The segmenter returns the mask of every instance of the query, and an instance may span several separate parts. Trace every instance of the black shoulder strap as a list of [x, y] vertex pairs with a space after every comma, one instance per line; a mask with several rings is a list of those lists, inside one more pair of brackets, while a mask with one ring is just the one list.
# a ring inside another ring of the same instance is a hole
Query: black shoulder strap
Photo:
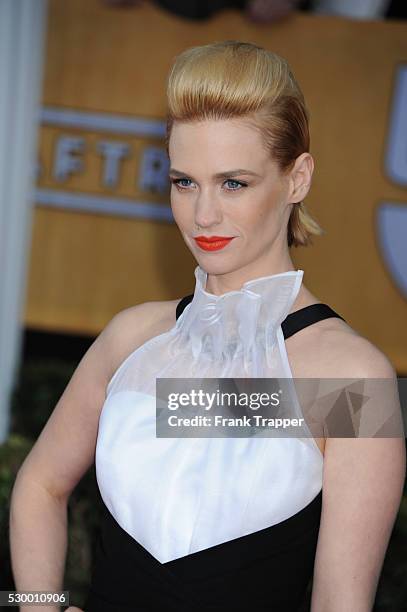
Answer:
[[193, 295], [193, 293], [182, 298], [177, 305], [176, 310], [176, 319], [178, 319], [185, 307], [192, 301]]
[[[337, 313], [328, 305], [324, 303], [317, 303], [302, 308], [288, 315], [281, 325], [283, 333], [285, 339], [291, 336], [306, 327], [323, 319], [334, 317], [340, 318], [346, 322], [344, 318]], [[182, 298], [177, 305], [176, 310], [176, 319], [178, 319], [184, 309], [192, 300], [193, 293]]]
[[328, 305], [324, 303], [317, 303], [302, 308], [289, 314], [281, 325], [285, 340], [286, 339], [302, 329], [319, 321], [328, 318], [335, 317], [340, 318], [345, 321], [346, 320], [337, 313]]

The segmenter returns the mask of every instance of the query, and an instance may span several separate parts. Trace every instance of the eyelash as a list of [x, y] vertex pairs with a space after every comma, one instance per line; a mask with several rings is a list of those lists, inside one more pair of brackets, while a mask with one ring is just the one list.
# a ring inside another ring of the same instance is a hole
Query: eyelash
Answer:
[[[245, 187], [247, 187], [247, 183], [233, 179], [228, 179], [224, 181], [225, 183], [230, 182], [236, 183], [240, 185], [241, 187], [239, 188], [227, 189], [227, 191], [238, 191]], [[183, 187], [179, 185], [179, 181], [188, 181], [192, 179], [184, 178], [180, 178], [178, 179], [171, 179], [171, 183], [175, 184], [176, 186], [180, 191], [189, 189], [187, 188], [189, 187]]]

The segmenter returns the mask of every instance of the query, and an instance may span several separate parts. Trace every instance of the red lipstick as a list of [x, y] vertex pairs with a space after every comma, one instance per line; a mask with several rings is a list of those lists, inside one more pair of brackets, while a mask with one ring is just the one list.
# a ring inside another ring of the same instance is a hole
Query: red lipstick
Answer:
[[214, 251], [222, 249], [229, 244], [234, 237], [216, 236], [209, 236], [211, 237], [203, 236], [197, 236], [193, 238], [200, 248], [207, 251]]

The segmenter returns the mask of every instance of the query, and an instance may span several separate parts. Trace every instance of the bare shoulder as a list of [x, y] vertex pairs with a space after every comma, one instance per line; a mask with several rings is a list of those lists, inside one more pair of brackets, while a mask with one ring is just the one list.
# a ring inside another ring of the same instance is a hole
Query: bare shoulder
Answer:
[[367, 338], [357, 332], [342, 320], [337, 319], [320, 332], [321, 357], [325, 365], [327, 376], [348, 378], [393, 378], [395, 374], [394, 367], [386, 354]]
[[[291, 347], [293, 354], [293, 361], [297, 366], [297, 376], [335, 378], [393, 378], [395, 374], [394, 368], [388, 357], [373, 343], [355, 330], [342, 319], [332, 317], [309, 326], [287, 340], [287, 347]], [[307, 359], [302, 358], [307, 354]]]
[[111, 376], [119, 365], [130, 353], [153, 337], [170, 330], [176, 324], [176, 309], [179, 299], [173, 300], [144, 302], [124, 309], [115, 314], [103, 331], [106, 344], [109, 348], [109, 360], [108, 369]]

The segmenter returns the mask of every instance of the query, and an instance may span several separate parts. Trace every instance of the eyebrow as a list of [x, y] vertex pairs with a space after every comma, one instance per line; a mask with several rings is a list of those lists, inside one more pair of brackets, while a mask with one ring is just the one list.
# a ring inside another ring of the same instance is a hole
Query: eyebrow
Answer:
[[[213, 175], [213, 178], [225, 178], [233, 176], [243, 175], [247, 175], [260, 176], [260, 175], [250, 170], [246, 169], [236, 169], [234, 170], [226, 171], [217, 173]], [[188, 174], [172, 168], [171, 167], [168, 174], [178, 177], [182, 177], [189, 176]]]

